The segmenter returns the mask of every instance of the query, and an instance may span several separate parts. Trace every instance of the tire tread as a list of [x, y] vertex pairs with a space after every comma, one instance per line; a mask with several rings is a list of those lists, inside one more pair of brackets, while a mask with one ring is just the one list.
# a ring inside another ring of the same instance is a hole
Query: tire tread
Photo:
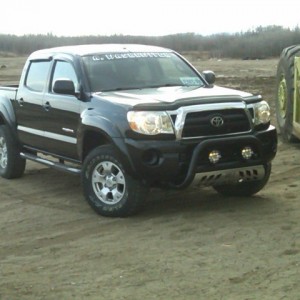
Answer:
[[13, 136], [10, 131], [7, 125], [0, 125], [0, 135], [1, 135], [5, 138], [7, 146], [8, 156], [8, 161], [7, 166], [5, 170], [1, 169], [0, 170], [0, 174], [3, 178], [10, 179], [18, 178], [22, 176], [24, 172], [26, 165], [26, 160], [20, 157], [20, 148], [18, 144], [13, 138]]
[[[292, 101], [293, 103], [294, 85], [294, 57], [299, 54], [300, 55], [300, 45], [293, 45], [283, 50], [280, 56], [280, 59], [277, 68], [277, 75], [276, 73], [277, 80], [276, 109], [277, 121], [279, 129], [282, 138], [284, 142], [289, 142], [287, 143], [296, 142], [300, 141], [292, 134], [293, 128], [292, 124], [293, 116], [293, 108]], [[278, 90], [279, 86], [282, 76], [285, 78], [287, 86], [287, 102], [286, 115], [285, 119], [281, 118], [279, 112], [279, 108]]]
[[[132, 178], [126, 171], [123, 166], [121, 157], [115, 147], [111, 145], [105, 145], [96, 148], [89, 153], [86, 158], [83, 165], [82, 180], [85, 198], [93, 209], [99, 214], [104, 216], [115, 217], [126, 217], [137, 213], [142, 207], [145, 198], [147, 187], [143, 185], [140, 181]], [[95, 199], [97, 200], [95, 195], [93, 195], [93, 191], [90, 183], [93, 166], [104, 160], [108, 160], [118, 165], [122, 170], [125, 176], [126, 185], [128, 190], [128, 194], [126, 199], [119, 205], [108, 207], [108, 205], [103, 203], [98, 198], [98, 203], [94, 203], [96, 202], [91, 199]]]

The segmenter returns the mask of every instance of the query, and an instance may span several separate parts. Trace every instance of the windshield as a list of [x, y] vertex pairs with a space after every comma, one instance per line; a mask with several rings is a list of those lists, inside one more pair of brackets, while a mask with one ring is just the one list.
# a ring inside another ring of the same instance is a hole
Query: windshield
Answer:
[[99, 92], [120, 90], [149, 88], [173, 86], [186, 86], [197, 87], [205, 85], [198, 74], [183, 60], [174, 53], [164, 52], [151, 52], [131, 53], [112, 53], [84, 56], [83, 60], [87, 73], [88, 79], [90, 84], [91, 92]]

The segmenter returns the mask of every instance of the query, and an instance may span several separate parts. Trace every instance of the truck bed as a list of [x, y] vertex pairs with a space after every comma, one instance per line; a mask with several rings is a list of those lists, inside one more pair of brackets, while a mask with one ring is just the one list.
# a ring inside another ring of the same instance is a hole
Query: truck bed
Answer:
[[6, 97], [10, 99], [15, 99], [18, 89], [19, 85], [9, 85], [5, 86], [0, 86], [0, 97]]

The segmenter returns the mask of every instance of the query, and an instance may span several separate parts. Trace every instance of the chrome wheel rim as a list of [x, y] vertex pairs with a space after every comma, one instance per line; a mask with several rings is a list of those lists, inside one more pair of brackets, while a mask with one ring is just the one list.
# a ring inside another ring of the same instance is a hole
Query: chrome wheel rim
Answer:
[[7, 165], [7, 159], [8, 161], [7, 152], [7, 145], [5, 139], [2, 137], [0, 137], [0, 167], [3, 169], [5, 169]]
[[116, 204], [121, 201], [126, 191], [126, 186], [125, 177], [121, 169], [115, 164], [109, 161], [105, 161], [98, 164], [95, 168], [92, 174], [92, 186], [96, 196], [100, 200], [106, 204], [112, 205]]

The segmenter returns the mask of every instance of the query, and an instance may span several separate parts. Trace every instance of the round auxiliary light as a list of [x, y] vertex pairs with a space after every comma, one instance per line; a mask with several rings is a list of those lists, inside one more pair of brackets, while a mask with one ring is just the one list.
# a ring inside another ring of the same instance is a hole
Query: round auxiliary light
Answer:
[[248, 160], [252, 157], [254, 153], [251, 147], [247, 146], [243, 148], [241, 152], [242, 156], [244, 159]]
[[210, 152], [208, 156], [210, 162], [215, 164], [216, 163], [221, 159], [221, 155], [219, 151], [218, 150], [214, 150]]

